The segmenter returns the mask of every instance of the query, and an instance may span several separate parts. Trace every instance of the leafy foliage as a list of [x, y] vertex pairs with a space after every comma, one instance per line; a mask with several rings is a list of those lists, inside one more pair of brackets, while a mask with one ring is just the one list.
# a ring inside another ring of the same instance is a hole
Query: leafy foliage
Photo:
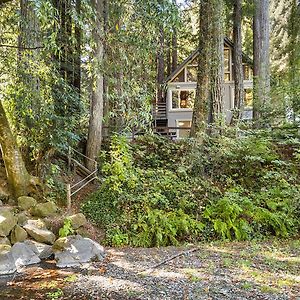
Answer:
[[73, 230], [72, 222], [70, 218], [66, 218], [64, 221], [64, 223], [63, 227], [59, 229], [59, 237], [66, 237], [74, 233], [74, 228]]
[[106, 228], [107, 236], [106, 243], [115, 245], [154, 246], [176, 245], [181, 242], [215, 238], [245, 240], [272, 235], [286, 237], [296, 232], [299, 226], [299, 205], [300, 201], [298, 168], [295, 168], [296, 159], [294, 155], [287, 157], [282, 153], [274, 137], [261, 132], [259, 134], [251, 132], [245, 133], [243, 137], [233, 138], [230, 132], [221, 137], [206, 137], [205, 142], [200, 144], [195, 141], [183, 141], [176, 143], [154, 136], [143, 136], [133, 143], [129, 144], [124, 137], [114, 137], [109, 151], [102, 154], [104, 181], [98, 192], [92, 195], [82, 208], [94, 221]]

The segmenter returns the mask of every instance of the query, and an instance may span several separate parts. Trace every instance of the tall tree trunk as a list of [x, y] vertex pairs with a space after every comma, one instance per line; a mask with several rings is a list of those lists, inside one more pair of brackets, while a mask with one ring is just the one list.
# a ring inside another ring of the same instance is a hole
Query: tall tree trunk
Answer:
[[[20, 0], [20, 23], [19, 28], [20, 32], [18, 36], [18, 71], [19, 79], [26, 87], [28, 93], [31, 99], [30, 108], [33, 113], [33, 116], [38, 117], [40, 109], [39, 95], [38, 95], [40, 87], [40, 81], [38, 77], [32, 74], [32, 69], [34, 64], [38, 64], [39, 58], [39, 50], [24, 50], [30, 48], [37, 48], [41, 46], [39, 39], [39, 22], [34, 9], [32, 1], [26, 0]], [[34, 121], [31, 115], [27, 115], [25, 118], [25, 124], [27, 128], [31, 128], [35, 125], [33, 123]]]
[[178, 63], [178, 53], [177, 36], [177, 32], [176, 28], [173, 28], [172, 41], [172, 73], [175, 69], [176, 70]]
[[254, 56], [254, 92], [253, 115], [253, 119], [256, 124], [266, 125], [268, 121], [267, 112], [270, 101], [270, 83], [269, 50], [269, 41], [270, 37], [269, 30], [269, 0], [254, 0], [254, 13], [253, 30], [254, 46], [253, 50]]
[[[109, 112], [110, 114], [110, 104], [108, 96], [108, 76], [105, 74], [103, 74], [103, 117], [104, 115], [103, 124], [103, 128], [102, 133], [104, 138], [110, 135], [109, 124], [110, 126]], [[108, 55], [107, 54], [108, 50], [107, 39], [106, 37], [108, 32], [108, 28], [109, 8], [109, 0], [104, 0], [103, 3], [103, 7], [104, 13], [103, 11], [104, 32], [104, 39], [103, 44], [104, 50], [103, 59], [105, 64], [107, 63], [107, 59]]]
[[[178, 53], [177, 36], [177, 30], [175, 26], [173, 26], [172, 41], [172, 72], [177, 68], [178, 62]], [[173, 0], [173, 4], [176, 5], [177, 5], [176, 0]]]
[[293, 0], [293, 4], [290, 17], [289, 24], [289, 81], [290, 85], [289, 92], [289, 97], [290, 95], [293, 110], [293, 114], [294, 120], [299, 116], [300, 110], [300, 100], [299, 102], [300, 96], [300, 21], [299, 23], [300, 15], [300, 2], [297, 0]]
[[171, 73], [173, 68], [172, 67], [172, 54], [171, 56], [172, 48], [172, 43], [171, 45], [172, 37], [171, 39], [169, 35], [166, 40], [167, 47], [166, 56], [167, 71], [167, 75], [168, 77]]
[[233, 0], [234, 9], [233, 12], [233, 40], [234, 44], [233, 51], [233, 75], [235, 86], [234, 103], [233, 114], [232, 118], [231, 123], [234, 124], [240, 120], [242, 115], [243, 110], [244, 94], [244, 83], [242, 55], [242, 26], [241, 28], [242, 22], [242, 0]]
[[163, 23], [160, 27], [159, 32], [159, 42], [158, 46], [157, 63], [157, 102], [159, 103], [163, 102], [163, 91], [164, 73], [164, 68], [165, 70], [164, 61], [164, 40], [165, 40], [164, 36], [164, 32]]
[[[81, 28], [77, 21], [75, 28], [76, 48], [75, 46], [74, 53], [74, 74], [73, 85], [76, 89], [79, 95], [80, 95], [81, 91], [81, 50], [82, 32]], [[79, 18], [81, 14], [81, 0], [76, 0], [76, 10], [77, 18]]]
[[1, 100], [0, 103], [0, 143], [2, 155], [4, 161], [6, 172], [11, 194], [15, 198], [24, 195], [28, 195], [30, 186], [31, 184], [30, 180], [31, 178], [27, 171], [23, 160], [15, 139], [11, 131], [4, 109]]
[[211, 60], [211, 84], [210, 88], [211, 92], [211, 106], [212, 110], [209, 115], [209, 123], [219, 122], [223, 123], [224, 113], [224, 62], [224, 44], [223, 21], [224, 5], [223, 0], [212, 0], [212, 20], [211, 47], [212, 51]]
[[197, 76], [197, 86], [192, 121], [192, 125], [190, 135], [191, 137], [195, 137], [204, 130], [206, 126], [208, 113], [209, 109], [209, 104], [208, 100], [209, 96], [210, 78], [210, 41], [208, 37], [211, 31], [211, 0], [201, 0], [199, 5], [200, 10], [199, 43], [198, 69]]
[[101, 147], [102, 137], [103, 108], [103, 74], [101, 70], [101, 66], [103, 62], [104, 48], [102, 39], [104, 30], [103, 19], [103, 0], [93, 0], [92, 3], [93, 7], [96, 12], [96, 19], [95, 24], [93, 28], [93, 36], [95, 44], [94, 55], [95, 58], [98, 63], [94, 76], [94, 83], [91, 98], [91, 104], [89, 126], [88, 137], [86, 151], [86, 156], [89, 158], [86, 162], [87, 168], [92, 171], [94, 170], [94, 164], [92, 160], [96, 160], [96, 159]]

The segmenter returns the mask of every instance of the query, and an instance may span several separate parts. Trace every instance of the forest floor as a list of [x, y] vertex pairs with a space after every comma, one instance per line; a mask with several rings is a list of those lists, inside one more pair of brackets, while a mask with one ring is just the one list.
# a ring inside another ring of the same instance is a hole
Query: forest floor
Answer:
[[[0, 278], [0, 299], [96, 299], [126, 299], [130, 300], [145, 299], [161, 300], [166, 299], [178, 300], [199, 299], [289, 299], [300, 300], [300, 240], [279, 241], [273, 240], [264, 242], [204, 243], [197, 246], [154, 248], [147, 249], [141, 248], [107, 248], [107, 258], [102, 262], [96, 262], [78, 269], [55, 269], [52, 261], [40, 265], [26, 268], [22, 273], [12, 277]], [[179, 254], [183, 254], [167, 262], [165, 261]], [[166, 262], [161, 265], [157, 266], [160, 262]]]

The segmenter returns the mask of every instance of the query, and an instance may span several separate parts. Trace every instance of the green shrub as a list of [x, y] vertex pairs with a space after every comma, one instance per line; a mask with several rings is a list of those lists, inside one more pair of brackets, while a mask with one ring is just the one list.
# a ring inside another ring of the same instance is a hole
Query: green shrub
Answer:
[[59, 237], [66, 237], [74, 233], [75, 232], [73, 228], [71, 219], [70, 218], [66, 218], [64, 221], [64, 225], [59, 230]]
[[83, 210], [89, 217], [106, 231], [106, 243], [110, 245], [155, 246], [176, 245], [180, 243], [216, 238], [244, 240], [274, 235], [280, 237], [286, 237], [296, 232], [299, 227], [300, 197], [298, 161], [298, 154], [288, 157], [280, 151], [272, 136], [249, 131], [238, 138], [226, 133], [222, 136], [213, 137], [205, 136], [201, 144], [195, 140], [180, 141], [175, 143], [152, 135], [142, 137], [130, 144], [124, 137], [113, 136], [109, 150], [102, 154], [102, 168], [103, 182], [98, 191], [91, 195], [83, 205]]

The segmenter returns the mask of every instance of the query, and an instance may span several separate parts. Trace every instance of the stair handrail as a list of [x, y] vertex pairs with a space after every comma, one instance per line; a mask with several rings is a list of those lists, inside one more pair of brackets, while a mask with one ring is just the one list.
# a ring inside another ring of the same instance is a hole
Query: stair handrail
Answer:
[[[71, 161], [73, 161], [79, 165], [82, 165], [74, 158], [72, 158], [72, 154], [73, 152], [78, 154], [83, 157], [83, 158], [91, 161], [94, 162], [94, 171], [92, 171], [85, 177], [81, 180], [72, 185], [69, 183], [66, 184], [67, 194], [67, 209], [70, 210], [71, 208], [72, 196], [73, 196], [81, 190], [88, 184], [96, 179], [99, 179], [97, 175], [98, 169], [98, 165], [97, 161], [88, 157], [70, 146], [69, 145], [68, 152], [68, 169], [70, 169], [71, 165]], [[83, 185], [79, 186], [76, 190], [72, 192], [72, 189], [73, 189], [85, 181]], [[89, 180], [85, 182], [88, 178]]]

